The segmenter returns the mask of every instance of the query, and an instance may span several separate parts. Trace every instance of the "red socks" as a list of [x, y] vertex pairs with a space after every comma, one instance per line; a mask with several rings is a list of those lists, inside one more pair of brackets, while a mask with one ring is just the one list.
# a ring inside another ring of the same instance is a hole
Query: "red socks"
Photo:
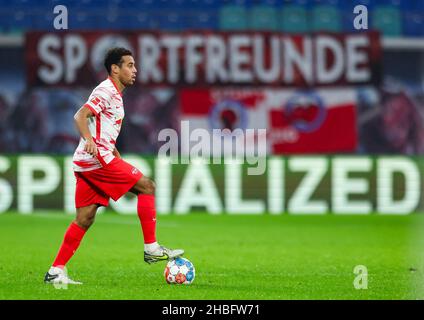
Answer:
[[70, 259], [73, 255], [79, 246], [82, 239], [86, 231], [86, 230], [77, 225], [75, 222], [72, 222], [65, 234], [63, 242], [60, 248], [56, 258], [52, 266], [56, 267], [59, 266], [65, 266]]
[[138, 197], [137, 211], [141, 224], [143, 232], [144, 238], [144, 243], [147, 244], [156, 242], [156, 219], [155, 200], [155, 196], [146, 194], [139, 194]]
[[[138, 197], [137, 211], [141, 224], [144, 237], [144, 243], [148, 244], [156, 242], [156, 220], [155, 199], [154, 195], [139, 194]], [[65, 234], [63, 242], [52, 266], [56, 267], [65, 266], [66, 264], [74, 254], [86, 232], [86, 230], [80, 227], [74, 222], [72, 222]]]

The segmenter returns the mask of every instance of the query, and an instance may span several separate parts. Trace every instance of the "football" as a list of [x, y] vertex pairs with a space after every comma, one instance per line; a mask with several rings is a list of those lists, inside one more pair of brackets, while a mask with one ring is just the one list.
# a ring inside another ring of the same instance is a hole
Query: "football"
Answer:
[[195, 275], [195, 269], [193, 264], [186, 258], [178, 257], [178, 258], [171, 260], [168, 262], [164, 271], [165, 281], [170, 284], [184, 284], [189, 285], [194, 281]]

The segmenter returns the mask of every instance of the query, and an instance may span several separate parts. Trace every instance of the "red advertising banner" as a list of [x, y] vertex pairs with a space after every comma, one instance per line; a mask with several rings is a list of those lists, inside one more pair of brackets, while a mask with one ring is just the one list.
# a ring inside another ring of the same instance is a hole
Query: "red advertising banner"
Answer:
[[[259, 129], [266, 129], [267, 153], [272, 154], [332, 153], [337, 152], [356, 152], [358, 138], [356, 124], [356, 94], [355, 89], [345, 88], [324, 88], [316, 90], [246, 89], [185, 89], [180, 91], [181, 121], [187, 123], [187, 137], [196, 129], [204, 129], [211, 133], [216, 129], [229, 129], [234, 135], [236, 144], [245, 143], [246, 148], [253, 147], [254, 141], [249, 142], [245, 140], [245, 136], [237, 136], [235, 129], [256, 129], [256, 135], [260, 134]], [[191, 149], [189, 142], [198, 143], [198, 141], [182, 140], [182, 151]], [[221, 139], [221, 135], [212, 137], [211, 146]]]
[[192, 32], [177, 33], [130, 31], [125, 33], [107, 32], [62, 32], [58, 33], [30, 32], [26, 35], [26, 60], [28, 85], [45, 86], [93, 86], [106, 77], [103, 62], [105, 52], [110, 48], [116, 46], [128, 47], [133, 53], [138, 70], [137, 83], [144, 86], [198, 86], [208, 87], [213, 85], [309, 87], [344, 85], [359, 85], [379, 82], [381, 63], [381, 46], [378, 32], [364, 32], [347, 34], [323, 33], [297, 35], [263, 32]]

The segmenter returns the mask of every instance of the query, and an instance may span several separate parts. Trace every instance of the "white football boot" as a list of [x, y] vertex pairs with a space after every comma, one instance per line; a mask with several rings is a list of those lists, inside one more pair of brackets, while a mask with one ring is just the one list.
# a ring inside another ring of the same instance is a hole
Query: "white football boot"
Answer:
[[185, 253], [183, 249], [170, 249], [163, 246], [158, 246], [158, 248], [152, 251], [144, 251], [144, 261], [150, 264], [153, 263], [160, 261], [173, 259], [177, 257], [181, 256]]
[[71, 284], [80, 285], [83, 283], [81, 282], [75, 281], [69, 278], [65, 270], [62, 269], [57, 267], [51, 267], [44, 277], [44, 282], [50, 284]]

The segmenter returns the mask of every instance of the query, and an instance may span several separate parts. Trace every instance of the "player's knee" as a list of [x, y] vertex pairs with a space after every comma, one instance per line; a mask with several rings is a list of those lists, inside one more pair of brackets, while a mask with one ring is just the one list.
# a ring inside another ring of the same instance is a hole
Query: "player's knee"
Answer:
[[77, 225], [86, 230], [90, 228], [90, 227], [94, 222], [95, 216], [87, 216], [85, 217], [78, 217], [76, 220]]
[[146, 183], [145, 192], [145, 194], [155, 194], [155, 192], [156, 186], [154, 181], [150, 179], [148, 179]]
[[140, 186], [138, 190], [140, 193], [145, 194], [154, 194], [156, 186], [153, 180], [149, 179], [150, 178], [143, 177], [140, 181]]

